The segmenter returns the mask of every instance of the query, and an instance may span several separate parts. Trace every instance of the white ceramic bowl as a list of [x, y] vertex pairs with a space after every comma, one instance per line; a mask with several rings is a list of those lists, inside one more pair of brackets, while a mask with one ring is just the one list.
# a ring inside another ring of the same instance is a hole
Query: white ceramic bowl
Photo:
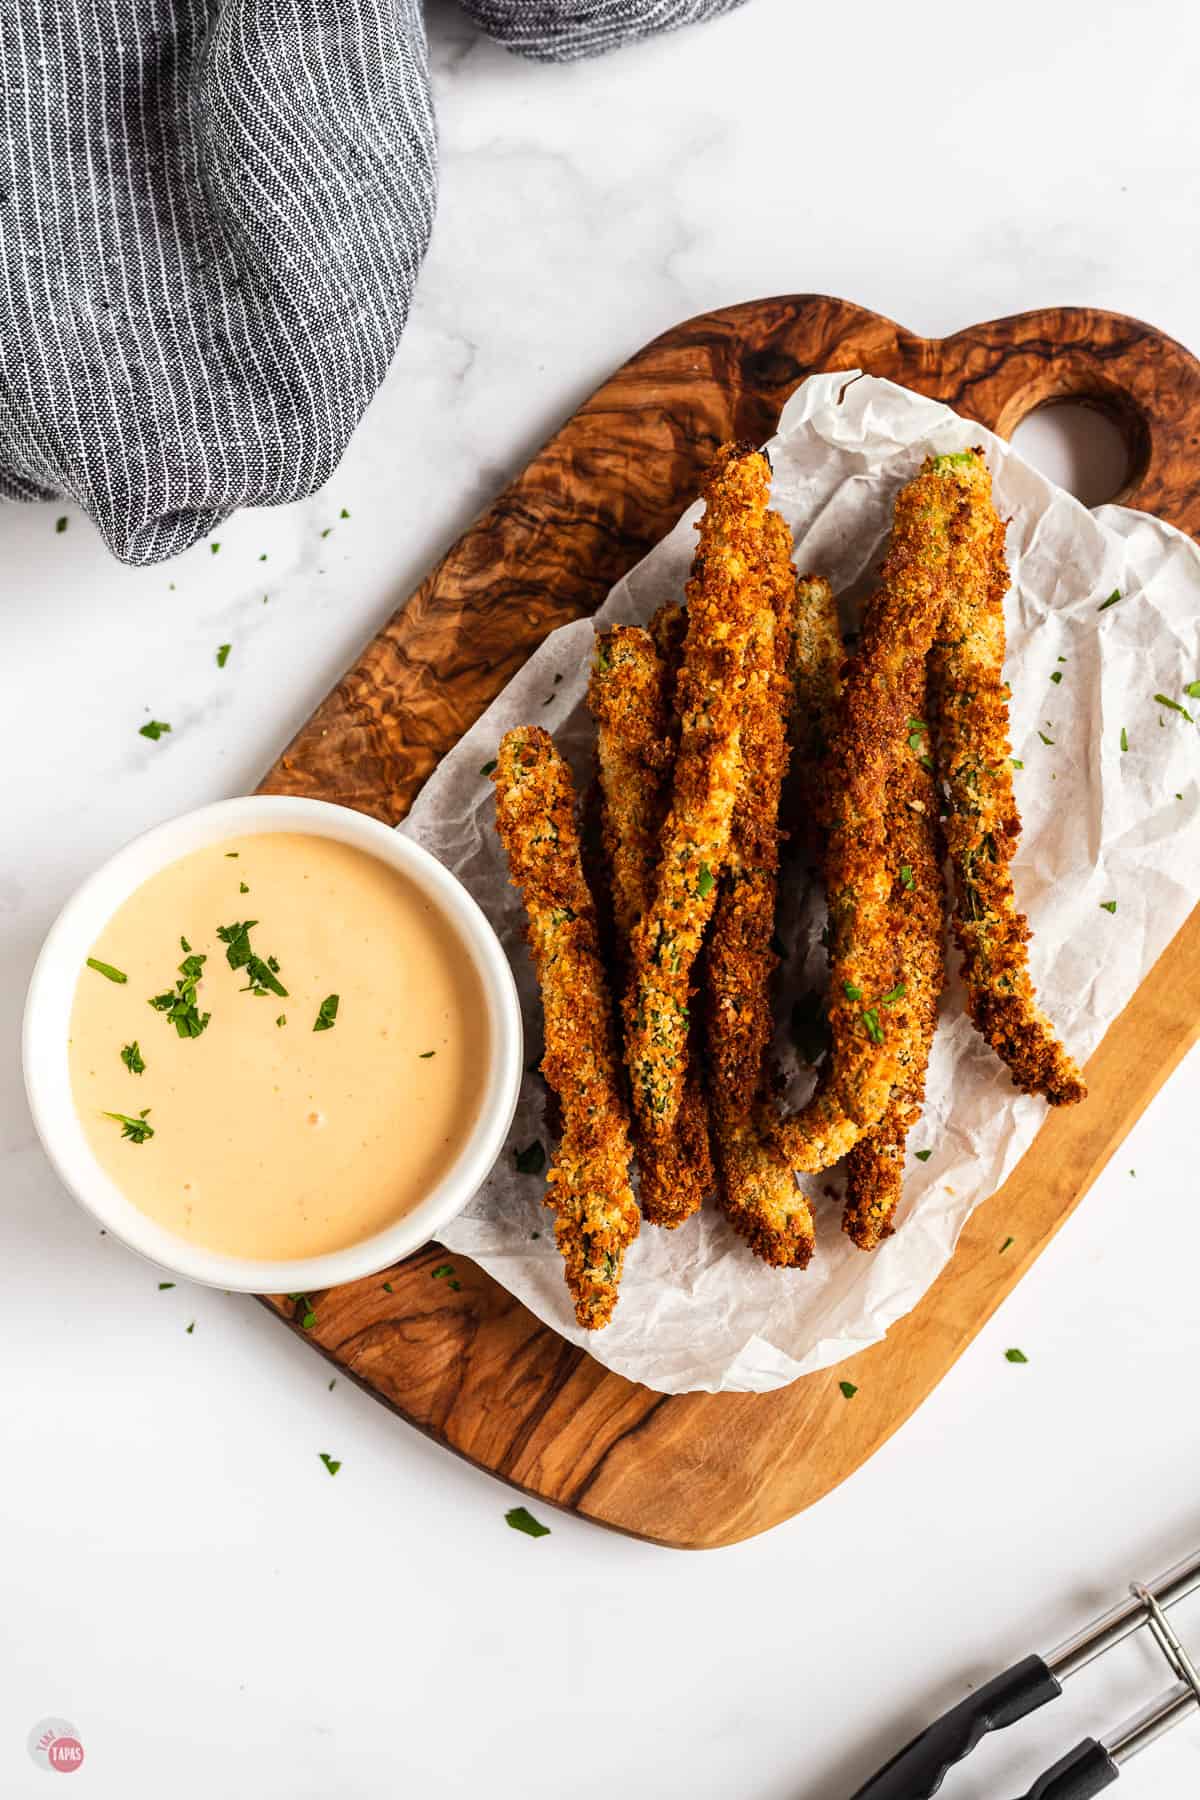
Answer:
[[[341, 806], [299, 798], [253, 796], [216, 803], [156, 827], [129, 843], [86, 881], [64, 907], [45, 940], [30, 983], [24, 1016], [23, 1059], [27, 1092], [36, 1128], [48, 1155], [67, 1188], [114, 1236], [158, 1265], [196, 1282], [254, 1293], [307, 1292], [375, 1273], [420, 1247], [458, 1214], [481, 1185], [503, 1146], [516, 1106], [523, 1064], [522, 1023], [514, 981], [501, 945], [482, 911], [460, 882], [423, 849], [377, 821]], [[271, 832], [308, 833], [355, 846], [405, 874], [452, 926], [478, 975], [486, 1003], [490, 1051], [486, 1086], [473, 1130], [456, 1161], [420, 1203], [388, 1228], [334, 1253], [293, 1260], [251, 1260], [196, 1247], [152, 1220], [129, 1201], [93, 1156], [74, 1107], [68, 1064], [69, 1021], [79, 972], [106, 922], [132, 892], [164, 866], [197, 849], [240, 835]]]

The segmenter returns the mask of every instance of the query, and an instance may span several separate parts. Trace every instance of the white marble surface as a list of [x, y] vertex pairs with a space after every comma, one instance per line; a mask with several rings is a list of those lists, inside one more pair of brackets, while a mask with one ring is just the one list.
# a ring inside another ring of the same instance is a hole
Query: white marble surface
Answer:
[[[733, 18], [596, 64], [560, 71], [521, 65], [471, 35], [448, 5], [430, 14], [443, 153], [442, 211], [411, 324], [391, 375], [328, 490], [302, 506], [240, 516], [174, 565], [134, 573], [114, 566], [78, 515], [56, 535], [57, 506], [0, 512], [5, 611], [3, 860], [0, 864], [1, 1440], [0, 1793], [41, 1795], [25, 1733], [46, 1714], [74, 1720], [86, 1746], [78, 1787], [97, 1796], [338, 1800], [461, 1795], [840, 1800], [915, 1726], [1019, 1653], [1049, 1646], [1136, 1575], [1150, 1575], [1197, 1540], [1196, 1060], [1183, 1065], [1055, 1243], [919, 1414], [863, 1471], [806, 1516], [746, 1546], [697, 1558], [665, 1553], [550, 1514], [553, 1536], [534, 1542], [504, 1528], [509, 1493], [386, 1416], [243, 1300], [181, 1288], [159, 1294], [154, 1272], [97, 1233], [55, 1182], [34, 1139], [20, 1084], [16, 1021], [40, 935], [75, 882], [132, 832], [188, 806], [249, 787], [346, 662], [471, 515], [614, 364], [661, 328], [711, 305], [801, 288], [845, 294], [931, 334], [1036, 304], [1070, 301], [1131, 310], [1200, 348], [1200, 128], [1191, 93], [1198, 27], [1169, 1], [1080, 12], [1017, 0], [1000, 18], [755, 0]], [[1074, 1682], [1064, 1703], [982, 1750], [946, 1791], [973, 1800], [1016, 1792], [1083, 1732], [1106, 1729], [1165, 1681], [1140, 1642]], [[1200, 1723], [1129, 1767], [1123, 1793], [1190, 1800], [1200, 1781]], [[158, 745], [136, 735], [150, 712], [174, 726]], [[1200, 1644], [1200, 1600], [1177, 1616]], [[317, 1452], [344, 1462], [331, 1482]]]

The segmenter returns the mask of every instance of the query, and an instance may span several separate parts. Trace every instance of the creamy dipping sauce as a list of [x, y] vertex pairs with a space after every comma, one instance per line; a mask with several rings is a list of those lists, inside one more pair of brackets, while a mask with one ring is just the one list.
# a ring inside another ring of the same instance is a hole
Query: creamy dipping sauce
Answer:
[[[455, 930], [406, 876], [359, 849], [316, 835], [265, 833], [224, 840], [163, 868], [125, 901], [101, 933], [90, 955], [128, 978], [122, 984], [89, 966], [80, 972], [71, 1015], [69, 1061], [75, 1107], [95, 1157], [129, 1200], [164, 1227], [204, 1248], [247, 1258], [297, 1259], [342, 1249], [391, 1224], [425, 1197], [459, 1154], [475, 1122], [488, 1064], [488, 1025], [482, 985]], [[248, 933], [223, 942], [217, 929], [256, 921]], [[332, 1026], [315, 1027], [337, 995]], [[186, 966], [181, 938], [204, 964]]]

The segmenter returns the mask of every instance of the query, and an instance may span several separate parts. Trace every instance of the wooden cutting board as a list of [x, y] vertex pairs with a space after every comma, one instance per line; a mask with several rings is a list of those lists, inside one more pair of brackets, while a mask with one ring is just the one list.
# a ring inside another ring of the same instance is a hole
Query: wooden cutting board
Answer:
[[[1087, 402], [1116, 420], [1130, 452], [1123, 501], [1199, 532], [1200, 364], [1178, 344], [1134, 319], [1085, 309], [1051, 309], [991, 322], [938, 341], [914, 337], [883, 317], [834, 298], [785, 296], [723, 309], [679, 325], [634, 356], [578, 411], [446, 555], [317, 710], [261, 785], [264, 791], [324, 798], [397, 822], [437, 762], [552, 628], [593, 610], [695, 498], [702, 469], [721, 440], [769, 438], [789, 393], [812, 371], [856, 368], [909, 385], [1006, 436], [1033, 407], [1065, 398]], [[303, 1333], [298, 1305], [267, 1301], [306, 1340], [403, 1419], [537, 1500], [668, 1546], [724, 1546], [769, 1528], [815, 1502], [862, 1464], [923, 1401], [1073, 1210], [1128, 1130], [1200, 1032], [1200, 908], [1196, 910], [1089, 1062], [1090, 1101], [1052, 1115], [1007, 1183], [972, 1215], [951, 1263], [922, 1301], [878, 1346], [771, 1395], [663, 1396], [613, 1374], [554, 1334], [477, 1267], [456, 1256], [457, 1292], [431, 1273], [446, 1257], [436, 1244], [383, 1275], [312, 1296], [316, 1327]], [[842, 1378], [859, 1385], [852, 1407], [838, 1393]]]

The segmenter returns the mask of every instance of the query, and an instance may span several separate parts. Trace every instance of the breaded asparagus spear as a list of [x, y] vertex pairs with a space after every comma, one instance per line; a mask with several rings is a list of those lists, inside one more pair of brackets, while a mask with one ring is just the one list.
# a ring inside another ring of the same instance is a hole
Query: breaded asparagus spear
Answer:
[[630, 1149], [627, 1114], [621, 1089], [611, 1007], [599, 949], [595, 907], [583, 873], [571, 775], [545, 730], [523, 726], [504, 734], [493, 774], [497, 798], [497, 828], [508, 857], [511, 880], [524, 894], [529, 940], [544, 1003], [546, 1047], [541, 1069], [561, 1102], [564, 1130], [548, 1176], [547, 1202], [556, 1214], [555, 1233], [579, 1324], [593, 1330], [608, 1323], [616, 1303], [625, 1252], [639, 1231], [639, 1214], [629, 1182]]
[[947, 842], [955, 879], [954, 931], [961, 951], [968, 1010], [979, 1032], [1009, 1067], [1015, 1085], [1059, 1105], [1080, 1101], [1087, 1091], [1076, 1065], [1057, 1040], [1053, 1026], [1035, 1000], [1024, 948], [1031, 934], [1025, 917], [1017, 910], [1010, 868], [1021, 829], [1011, 776], [1007, 686], [1003, 677], [1005, 638], [1003, 599], [1009, 583], [1004, 553], [1005, 531], [992, 503], [991, 480], [980, 450], [937, 459], [934, 466], [953, 465], [961, 482], [970, 484], [972, 504], [953, 539], [947, 604], [930, 657], [932, 711], [936, 737], [938, 772], [948, 794]]
[[[598, 635], [589, 686], [589, 704], [598, 726], [597, 755], [602, 803], [602, 844], [612, 902], [617, 967], [622, 989], [629, 979], [632, 937], [651, 899], [661, 829], [675, 754], [672, 696], [681, 633], [670, 615], [681, 618], [679, 607], [663, 608], [649, 630], [617, 625]], [[665, 1139], [650, 1138], [634, 1127], [643, 1215], [653, 1223], [673, 1229], [698, 1209], [713, 1184], [707, 1112], [698, 1068], [691, 1062], [673, 1132]]]
[[926, 685], [925, 665], [915, 662], [910, 669], [908, 698], [912, 711], [906, 723], [907, 740], [889, 784], [885, 829], [893, 875], [889, 905], [891, 934], [898, 948], [900, 978], [886, 1011], [887, 1028], [898, 1040], [898, 1073], [881, 1120], [863, 1135], [849, 1152], [843, 1228], [858, 1247], [870, 1251], [892, 1232], [892, 1218], [901, 1197], [905, 1142], [923, 1106], [926, 1074], [944, 978], [944, 895], [937, 797], [925, 711]]
[[789, 784], [796, 815], [787, 822], [823, 842], [825, 765], [841, 687], [841, 675], [846, 656], [835, 598], [828, 582], [823, 577], [808, 575], [797, 578], [791, 630], [794, 678], [790, 730], [793, 775]]
[[840, 1159], [882, 1116], [899, 1070], [900, 1035], [889, 1020], [887, 999], [902, 978], [889, 918], [893, 863], [887, 841], [888, 784], [905, 742], [910, 667], [923, 661], [945, 602], [952, 536], [970, 503], [971, 483], [954, 461], [930, 458], [896, 499], [891, 538], [878, 589], [866, 609], [858, 650], [846, 665], [827, 766], [827, 828], [826, 876], [830, 926], [832, 1048], [820, 1087], [802, 1112], [779, 1126], [780, 1143], [798, 1170], [817, 1171]]
[[633, 935], [633, 977], [625, 1008], [625, 1045], [634, 1107], [644, 1136], [665, 1138], [674, 1127], [687, 1070], [691, 976], [727, 853], [731, 818], [741, 766], [741, 725], [747, 703], [746, 646], [767, 601], [761, 579], [763, 528], [769, 489], [769, 466], [763, 454], [745, 445], [726, 445], [718, 454], [705, 482], [706, 511], [699, 524], [700, 540], [692, 578], [688, 584], [688, 624], [678, 694], [681, 728], [669, 809], [661, 832], [654, 900]]
[[793, 631], [797, 596], [790, 532], [780, 516], [768, 512], [764, 531], [765, 577], [771, 601], [752, 637], [747, 664], [761, 675], [749, 687], [742, 732], [747, 747], [732, 821], [729, 854], [703, 959], [708, 1066], [722, 1207], [731, 1224], [769, 1263], [804, 1267], [812, 1255], [814, 1236], [810, 1209], [786, 1157], [771, 1139], [762, 1111], [766, 1084], [764, 1062], [772, 1031], [770, 985], [779, 961], [773, 946], [777, 894], [780, 794], [789, 759], [789, 723], [795, 674]]

